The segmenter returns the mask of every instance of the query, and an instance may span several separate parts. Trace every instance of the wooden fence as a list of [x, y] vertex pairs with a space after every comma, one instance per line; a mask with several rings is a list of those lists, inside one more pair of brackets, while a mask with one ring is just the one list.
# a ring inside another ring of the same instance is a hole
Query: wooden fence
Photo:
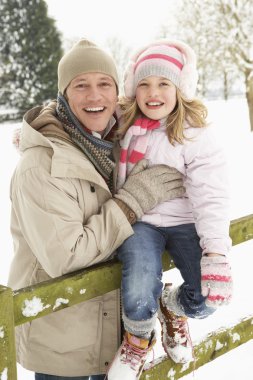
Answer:
[[[119, 287], [121, 279], [121, 267], [118, 261], [110, 261], [99, 265], [47, 281], [15, 291], [7, 287], [0, 285], [0, 380], [17, 380], [14, 330], [16, 326], [57, 311], [104, 294]], [[211, 361], [246, 342], [253, 338], [253, 311], [251, 316], [242, 320], [233, 327], [218, 330], [208, 335], [201, 343], [194, 347], [195, 355], [195, 369]], [[155, 360], [152, 367], [144, 371], [141, 377], [142, 380], [176, 380], [193, 371], [193, 363], [186, 365], [176, 364], [165, 356]], [[253, 238], [253, 214], [232, 221], [230, 227], [230, 235], [234, 245], [242, 243]], [[163, 257], [164, 272], [174, 267], [173, 263], [168, 254]], [[24, 311], [26, 307], [30, 307], [30, 316], [26, 317]]]

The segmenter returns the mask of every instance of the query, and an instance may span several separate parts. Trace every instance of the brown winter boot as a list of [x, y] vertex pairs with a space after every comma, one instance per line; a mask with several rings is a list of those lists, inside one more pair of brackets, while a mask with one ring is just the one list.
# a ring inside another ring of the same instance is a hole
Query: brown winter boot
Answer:
[[159, 301], [160, 307], [158, 311], [158, 317], [160, 321], [162, 329], [162, 335], [161, 333], [162, 343], [163, 347], [168, 356], [176, 363], [185, 363], [189, 362], [193, 360], [193, 348], [191, 340], [187, 321], [187, 317], [183, 316], [179, 316], [175, 314], [171, 311], [167, 309], [166, 305], [166, 301], [169, 296], [169, 292], [171, 291], [171, 284], [166, 284], [161, 297]]

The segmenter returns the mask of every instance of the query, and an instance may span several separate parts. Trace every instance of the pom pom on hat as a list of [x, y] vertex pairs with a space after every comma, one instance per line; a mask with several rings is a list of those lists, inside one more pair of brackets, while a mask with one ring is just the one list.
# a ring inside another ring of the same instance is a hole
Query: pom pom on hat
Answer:
[[105, 51], [92, 42], [86, 39], [82, 39], [74, 45], [61, 59], [58, 65], [58, 87], [59, 91], [63, 94], [66, 89], [71, 81], [77, 76], [81, 74], [86, 73], [96, 72], [105, 74], [111, 76], [114, 80], [118, 89], [118, 75], [115, 62], [111, 56]]
[[182, 93], [187, 99], [191, 99], [194, 97], [197, 85], [198, 77], [196, 66], [196, 57], [194, 52], [188, 45], [181, 41], [175, 40], [159, 40], [148, 45], [136, 52], [132, 57], [124, 75], [124, 84], [125, 96], [129, 98], [134, 98], [137, 85], [144, 78], [152, 75], [164, 77], [170, 80]]

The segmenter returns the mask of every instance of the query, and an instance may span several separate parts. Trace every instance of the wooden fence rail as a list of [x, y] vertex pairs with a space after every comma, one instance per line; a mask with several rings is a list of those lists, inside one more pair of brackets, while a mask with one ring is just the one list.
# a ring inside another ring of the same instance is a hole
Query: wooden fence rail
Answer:
[[[18, 290], [14, 292], [9, 288], [0, 285], [0, 380], [17, 380], [16, 369], [15, 348], [14, 327], [32, 320], [104, 294], [115, 289], [119, 288], [121, 279], [121, 264], [114, 260], [98, 265]], [[248, 317], [229, 329], [217, 331], [208, 336], [205, 340], [195, 347], [195, 368], [199, 367], [234, 348], [252, 339], [253, 329], [253, 322], [252, 317]], [[144, 371], [141, 379], [150, 380], [177, 379], [192, 371], [192, 363], [188, 366], [176, 364], [166, 357], [155, 360], [155, 366]], [[230, 235], [234, 245], [242, 243], [253, 238], [253, 214], [232, 221], [230, 227]], [[163, 268], [165, 272], [174, 267], [173, 263], [168, 254], [163, 256]]]

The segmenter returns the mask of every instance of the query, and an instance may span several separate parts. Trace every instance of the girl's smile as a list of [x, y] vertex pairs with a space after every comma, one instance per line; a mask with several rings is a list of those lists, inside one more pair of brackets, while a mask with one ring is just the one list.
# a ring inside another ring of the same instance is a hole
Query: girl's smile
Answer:
[[136, 100], [140, 109], [144, 115], [152, 119], [157, 120], [161, 119], [168, 116], [174, 109], [177, 101], [176, 94], [176, 88], [174, 84], [166, 78], [154, 76], [149, 76], [140, 81], [137, 87], [136, 92]]

